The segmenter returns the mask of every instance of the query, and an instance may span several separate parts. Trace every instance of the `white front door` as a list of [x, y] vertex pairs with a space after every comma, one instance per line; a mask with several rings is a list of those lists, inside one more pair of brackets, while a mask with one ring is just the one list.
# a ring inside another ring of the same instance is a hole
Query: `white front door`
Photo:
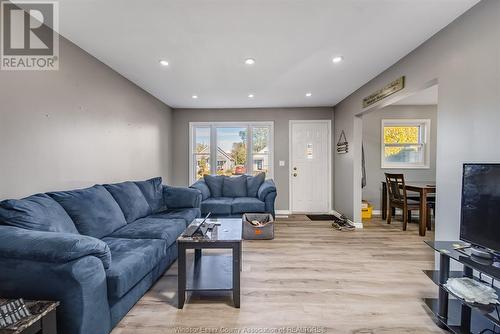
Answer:
[[290, 121], [290, 168], [291, 178], [290, 187], [291, 211], [305, 213], [326, 213], [330, 211], [331, 175], [330, 168], [331, 159], [330, 144], [330, 120], [322, 120], [320, 121]]

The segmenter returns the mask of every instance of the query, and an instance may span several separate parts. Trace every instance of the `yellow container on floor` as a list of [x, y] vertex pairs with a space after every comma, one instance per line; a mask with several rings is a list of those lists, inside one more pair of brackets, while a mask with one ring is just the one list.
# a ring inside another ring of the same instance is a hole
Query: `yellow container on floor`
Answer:
[[370, 205], [367, 206], [369, 207], [362, 209], [362, 219], [371, 219], [372, 217], [373, 207]]

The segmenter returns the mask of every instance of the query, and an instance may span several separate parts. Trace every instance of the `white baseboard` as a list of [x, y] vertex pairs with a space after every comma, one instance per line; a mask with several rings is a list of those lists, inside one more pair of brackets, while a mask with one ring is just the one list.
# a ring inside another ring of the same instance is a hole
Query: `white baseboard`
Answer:
[[[419, 218], [419, 211], [412, 211], [412, 217], [417, 218]], [[373, 215], [377, 215], [381, 216], [382, 212], [382, 210], [373, 210]], [[396, 215], [402, 215], [402, 210], [400, 209], [396, 209]]]
[[[349, 222], [355, 226], [357, 228], [363, 229], [363, 222], [357, 223], [349, 219]], [[331, 210], [330, 213], [331, 214], [339, 218], [341, 217], [341, 213], [335, 210]]]
[[291, 214], [290, 210], [275, 210], [276, 217], [277, 216], [287, 216]]
[[[382, 210], [373, 210], [372, 213], [372, 215], [377, 216], [381, 216], [382, 214]], [[417, 210], [414, 214], [412, 211], [412, 217], [419, 217], [418, 211]], [[396, 212], [397, 215], [399, 215], [401, 214], [401, 210], [399, 209], [397, 209]]]

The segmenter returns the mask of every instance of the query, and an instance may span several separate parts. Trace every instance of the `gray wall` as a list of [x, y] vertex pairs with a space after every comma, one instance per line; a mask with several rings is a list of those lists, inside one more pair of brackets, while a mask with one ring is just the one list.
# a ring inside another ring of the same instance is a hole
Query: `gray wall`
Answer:
[[[351, 95], [335, 107], [335, 130], [345, 129], [348, 139], [355, 141], [362, 137], [362, 130], [359, 125], [358, 115], [363, 111], [361, 107], [362, 98], [377, 90], [401, 75], [406, 75], [406, 89], [381, 102], [378, 107], [387, 105], [412, 93], [439, 82], [439, 94], [437, 118], [438, 127], [437, 140], [436, 183], [437, 185], [436, 240], [451, 240], [459, 237], [460, 203], [462, 163], [470, 161], [500, 162], [500, 150], [496, 147], [500, 141], [499, 125], [500, 117], [500, 0], [483, 0], [470, 10], [398, 62]], [[360, 169], [360, 150], [356, 147], [349, 155], [335, 155], [335, 188], [336, 208], [360, 222], [360, 197], [361, 192], [360, 179], [357, 174]]]
[[98, 183], [145, 178], [159, 175], [171, 179], [171, 109], [65, 39], [60, 39], [60, 70], [47, 72], [0, 71], [0, 199], [21, 197], [37, 192], [89, 186]]
[[[381, 181], [385, 179], [384, 173], [404, 173], [406, 181], [435, 181], [436, 169], [436, 153], [437, 105], [393, 105], [368, 113], [362, 117], [363, 123], [363, 141], [367, 182], [366, 186], [363, 190], [362, 195], [363, 199], [368, 201], [374, 206], [374, 210], [381, 210]], [[420, 169], [382, 169], [381, 166], [381, 123], [383, 119], [431, 119], [430, 140], [430, 168]]]
[[[333, 119], [333, 108], [263, 108], [261, 109], [175, 109], [173, 113], [174, 156], [173, 175], [173, 180], [176, 185], [188, 185], [189, 181], [189, 122], [226, 121], [274, 121], [274, 179], [276, 183], [278, 191], [278, 195], [276, 205], [277, 210], [289, 210], [289, 134], [288, 130], [289, 124], [289, 120], [302, 120]], [[283, 168], [278, 165], [279, 160], [283, 160], [287, 163]]]

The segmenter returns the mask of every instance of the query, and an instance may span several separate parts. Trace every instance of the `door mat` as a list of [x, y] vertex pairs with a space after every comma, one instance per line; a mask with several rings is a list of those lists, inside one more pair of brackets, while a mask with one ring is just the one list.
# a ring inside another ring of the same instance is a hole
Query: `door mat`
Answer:
[[306, 215], [310, 220], [315, 221], [334, 221], [338, 219], [337, 217], [333, 215], [323, 214], [314, 214], [312, 215]]

